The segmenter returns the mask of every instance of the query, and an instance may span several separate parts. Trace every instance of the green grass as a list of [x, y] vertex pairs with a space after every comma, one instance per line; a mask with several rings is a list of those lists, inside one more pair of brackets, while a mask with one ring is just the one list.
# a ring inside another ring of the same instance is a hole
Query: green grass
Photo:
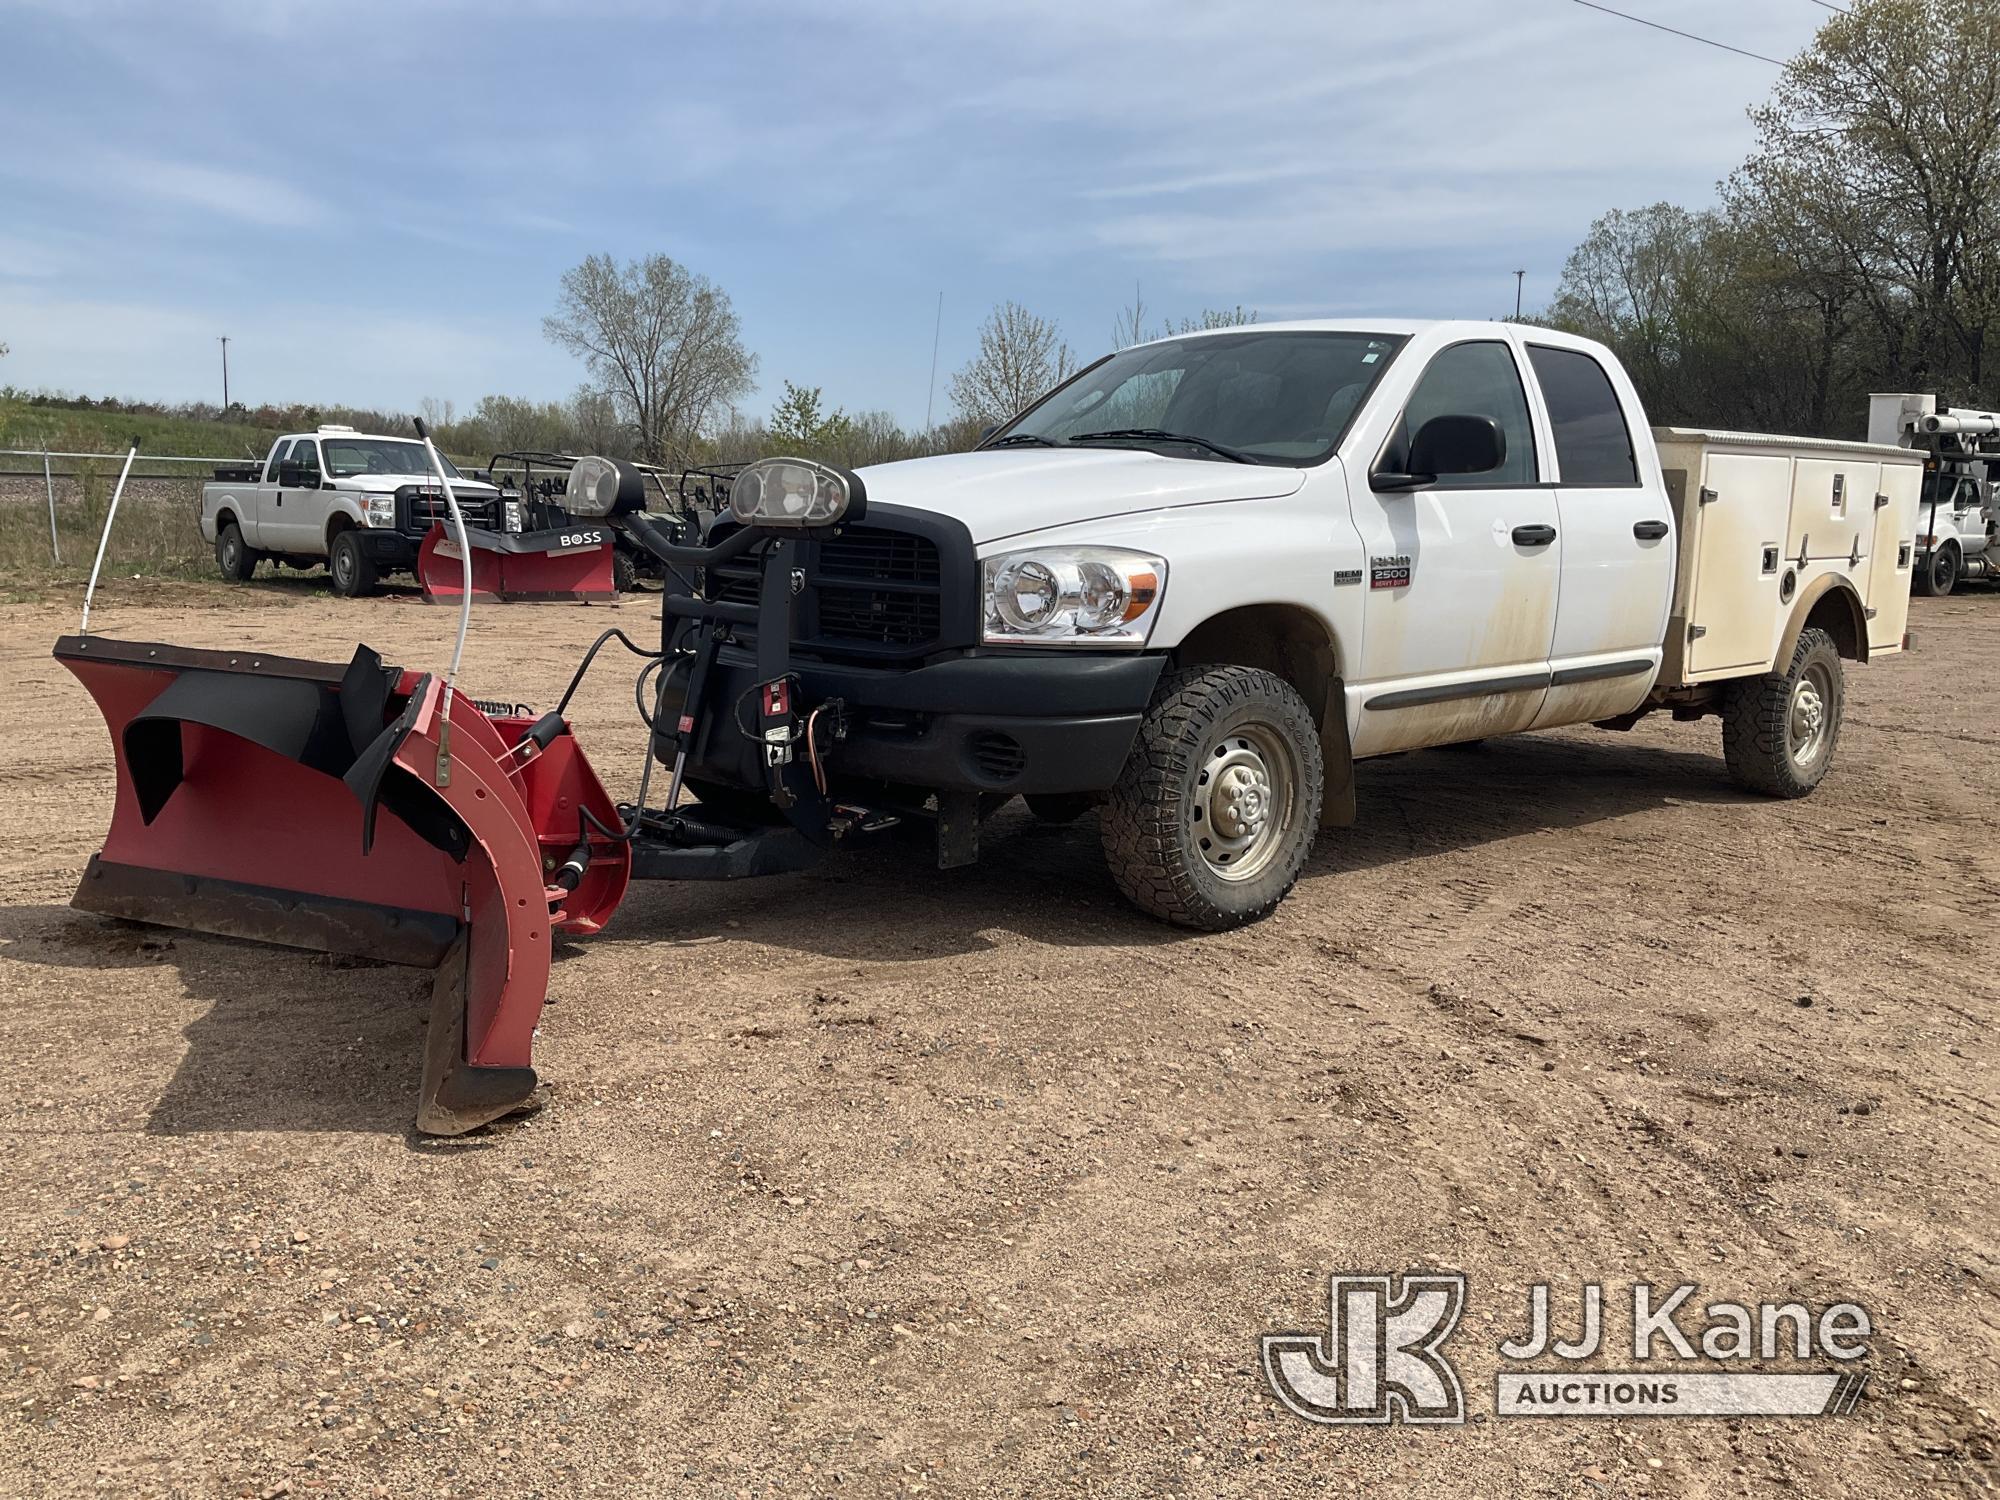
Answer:
[[[205, 421], [192, 418], [32, 405], [21, 399], [0, 399], [0, 449], [25, 449], [122, 454], [134, 436], [141, 438], [141, 463], [148, 453], [219, 459], [263, 458], [279, 431], [240, 422]], [[0, 459], [0, 469], [33, 468], [35, 460]], [[159, 472], [200, 471], [192, 466], [162, 466]]]
[[[82, 499], [59, 497], [56, 526], [62, 561], [52, 558], [46, 505], [32, 500], [0, 502], [0, 587], [16, 594], [40, 594], [82, 584], [89, 576], [116, 477], [90, 473], [84, 477]], [[125, 491], [102, 568], [105, 578], [189, 579], [211, 576], [215, 570], [209, 546], [201, 538], [198, 525], [200, 477], [193, 477], [170, 484], [154, 483]]]

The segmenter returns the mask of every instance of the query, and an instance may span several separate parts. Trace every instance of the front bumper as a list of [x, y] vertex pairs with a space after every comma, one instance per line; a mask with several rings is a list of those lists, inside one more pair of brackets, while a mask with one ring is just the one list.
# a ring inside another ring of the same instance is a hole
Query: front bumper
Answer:
[[[829, 776], [843, 782], [866, 782], [920, 790], [953, 790], [1004, 794], [1092, 792], [1110, 788], [1124, 766], [1166, 659], [1158, 655], [969, 651], [906, 669], [793, 660], [801, 712], [839, 700], [847, 733], [837, 743], [820, 742]], [[731, 786], [760, 790], [766, 783], [760, 747], [743, 729], [758, 678], [753, 656], [732, 646], [719, 655], [687, 769], [692, 777]], [[675, 679], [658, 723], [670, 729], [682, 713]], [[655, 737], [656, 755], [672, 761], [672, 733]]]
[[414, 568], [421, 539], [408, 536], [396, 530], [386, 528], [366, 527], [357, 529], [360, 536], [362, 552], [379, 568], [402, 571]]

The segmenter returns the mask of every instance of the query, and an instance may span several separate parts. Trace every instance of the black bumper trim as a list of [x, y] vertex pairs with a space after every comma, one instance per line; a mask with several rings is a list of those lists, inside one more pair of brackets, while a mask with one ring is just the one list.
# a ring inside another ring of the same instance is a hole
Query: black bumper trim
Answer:
[[[804, 708], [839, 699], [849, 727], [843, 741], [822, 747], [834, 776], [920, 789], [1023, 793], [1090, 792], [1110, 788], [1123, 767], [1167, 658], [1158, 655], [988, 653], [953, 657], [909, 670], [792, 660]], [[758, 680], [756, 663], [733, 647], [719, 656], [705, 695], [708, 703], [687, 768], [689, 775], [743, 788], [762, 788], [763, 772], [759, 747], [743, 736], [732, 712]], [[656, 739], [656, 754], [670, 763], [674, 753], [672, 733]], [[670, 698], [661, 724], [674, 724], [682, 706]]]
[[363, 554], [376, 564], [396, 569], [409, 569], [415, 566], [420, 540], [389, 528], [357, 528]]

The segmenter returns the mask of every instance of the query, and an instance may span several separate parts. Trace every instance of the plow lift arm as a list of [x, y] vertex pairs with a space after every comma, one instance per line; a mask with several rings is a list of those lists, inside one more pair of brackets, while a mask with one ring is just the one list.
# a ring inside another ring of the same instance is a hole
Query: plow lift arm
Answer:
[[[757, 723], [781, 826], [746, 829], [679, 809], [679, 764], [663, 810], [649, 810], [650, 744], [636, 804], [615, 804], [572, 734], [564, 710], [610, 630], [591, 648], [554, 712], [476, 701], [457, 688], [473, 590], [464, 588], [453, 656], [443, 676], [389, 665], [365, 645], [345, 664], [90, 637], [86, 627], [57, 641], [53, 652], [93, 696], [110, 731], [118, 779], [110, 827], [72, 899], [78, 908], [119, 918], [429, 968], [435, 973], [416, 1128], [425, 1134], [461, 1134], [527, 1105], [537, 1084], [531, 1048], [546, 995], [554, 933], [594, 934], [612, 917], [632, 878], [736, 878], [809, 864], [840, 830], [820, 788], [792, 753], [800, 734], [787, 663], [791, 539], [861, 512], [859, 478], [799, 461], [768, 461], [739, 494], [764, 494], [769, 504], [733, 508], [739, 527], [713, 546], [687, 545], [642, 511], [643, 479], [632, 467], [589, 458], [578, 462], [568, 497], [576, 513], [601, 515], [676, 569], [702, 568], [763, 549], [762, 600], [755, 606], [666, 594], [660, 651], [641, 650], [640, 713], [648, 674], [658, 673], [652, 715], [658, 716], [671, 672], [691, 673], [679, 730], [683, 756], [701, 706], [700, 680], [732, 624], [757, 624], [761, 686]], [[450, 480], [419, 424], [458, 536], [465, 534]]]

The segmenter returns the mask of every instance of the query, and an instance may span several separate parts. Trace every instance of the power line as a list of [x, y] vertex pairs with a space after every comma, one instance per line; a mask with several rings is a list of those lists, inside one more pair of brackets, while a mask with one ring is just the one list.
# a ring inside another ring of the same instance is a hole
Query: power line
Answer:
[[1578, 4], [1597, 11], [1702, 44], [1782, 68], [1788, 65], [1783, 61], [1737, 47], [1610, 8], [1591, 0], [1573, 0]]
[[1846, 8], [1832, 3], [1828, 0], [1811, 0], [1811, 2], [1819, 5], [1824, 9], [1845, 15], [1850, 13]]

